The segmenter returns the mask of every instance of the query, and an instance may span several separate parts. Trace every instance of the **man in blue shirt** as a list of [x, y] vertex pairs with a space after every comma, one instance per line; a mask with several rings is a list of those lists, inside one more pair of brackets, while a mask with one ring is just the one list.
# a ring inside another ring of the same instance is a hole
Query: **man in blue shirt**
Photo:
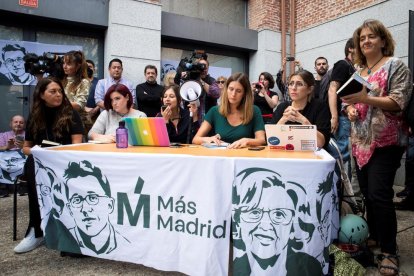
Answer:
[[96, 105], [100, 107], [102, 111], [104, 108], [104, 98], [107, 91], [110, 86], [120, 83], [128, 87], [130, 91], [133, 96], [133, 102], [135, 107], [136, 104], [135, 92], [132, 85], [130, 81], [122, 77], [123, 68], [121, 59], [115, 58], [110, 61], [108, 69], [109, 77], [104, 79], [99, 80], [96, 86], [95, 93], [95, 101]]

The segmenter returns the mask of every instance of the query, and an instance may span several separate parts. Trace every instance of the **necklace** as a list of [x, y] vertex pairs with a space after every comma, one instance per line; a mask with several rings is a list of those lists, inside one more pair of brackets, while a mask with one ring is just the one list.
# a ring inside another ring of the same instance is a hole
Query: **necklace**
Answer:
[[367, 69], [367, 74], [370, 75], [372, 71], [372, 69], [383, 59], [383, 55], [372, 67], [371, 65], [371, 69], [367, 64], [368, 71]]
[[123, 118], [124, 117], [129, 114], [129, 111], [124, 114], [117, 112], [116, 112], [119, 116]]

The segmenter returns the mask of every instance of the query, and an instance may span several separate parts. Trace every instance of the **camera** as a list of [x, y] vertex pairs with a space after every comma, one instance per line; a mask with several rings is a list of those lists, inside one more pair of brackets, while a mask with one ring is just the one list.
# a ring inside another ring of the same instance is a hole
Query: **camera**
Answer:
[[33, 75], [46, 73], [50, 75], [59, 79], [64, 79], [63, 60], [62, 56], [65, 53], [58, 53], [46, 52], [42, 54], [44, 55], [39, 56], [33, 53], [29, 53], [24, 56], [25, 66], [25, 71], [28, 73]]
[[286, 61], [289, 62], [295, 61], [295, 57], [286, 57]]
[[181, 60], [177, 68], [177, 74], [181, 75], [182, 72], [187, 72], [185, 80], [197, 80], [200, 78], [201, 72], [205, 70], [206, 69], [206, 65], [201, 63], [196, 62], [202, 58], [202, 59], [207, 60], [207, 54], [203, 51], [205, 50], [194, 50], [192, 54], [189, 58], [186, 57]]
[[262, 85], [261, 87], [260, 83], [256, 83], [255, 85], [255, 89], [260, 90], [262, 89]]

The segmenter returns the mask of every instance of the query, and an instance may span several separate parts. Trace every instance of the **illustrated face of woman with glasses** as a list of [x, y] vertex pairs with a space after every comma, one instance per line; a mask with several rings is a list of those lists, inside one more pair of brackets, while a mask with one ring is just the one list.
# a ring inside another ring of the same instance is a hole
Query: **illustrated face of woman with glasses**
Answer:
[[[243, 241], [246, 246], [246, 251], [250, 251], [256, 256], [262, 259], [267, 259], [279, 255], [286, 250], [293, 219], [295, 215], [295, 209], [292, 200], [281, 186], [272, 186], [267, 188], [263, 188], [259, 203], [252, 208], [247, 207], [247, 210], [241, 210], [240, 217], [240, 224], [242, 231], [241, 236]], [[278, 198], [278, 200], [273, 199]]]
[[[78, 228], [86, 234], [93, 237], [99, 234], [105, 227], [109, 225], [109, 215], [114, 211], [114, 202], [113, 198], [107, 196], [96, 177], [89, 175], [87, 176], [70, 179], [66, 182], [69, 188], [68, 195], [69, 200], [68, 205], [71, 214]], [[81, 187], [88, 187], [88, 190], [84, 189]]]

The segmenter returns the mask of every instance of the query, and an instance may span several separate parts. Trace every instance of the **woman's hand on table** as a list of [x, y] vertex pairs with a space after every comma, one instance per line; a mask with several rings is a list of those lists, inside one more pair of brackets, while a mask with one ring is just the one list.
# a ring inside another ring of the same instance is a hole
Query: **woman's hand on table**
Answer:
[[203, 139], [203, 143], [214, 143], [215, 145], [219, 145], [225, 141], [223, 141], [221, 140], [221, 136], [218, 134], [215, 135], [210, 137], [204, 137]]
[[115, 135], [103, 135], [103, 134], [98, 136], [93, 140], [99, 141], [105, 143], [114, 143], [116, 142], [116, 138]]
[[228, 149], [238, 149], [247, 147], [250, 139], [248, 138], [243, 138], [241, 139], [240, 139], [234, 142], [228, 146]]

